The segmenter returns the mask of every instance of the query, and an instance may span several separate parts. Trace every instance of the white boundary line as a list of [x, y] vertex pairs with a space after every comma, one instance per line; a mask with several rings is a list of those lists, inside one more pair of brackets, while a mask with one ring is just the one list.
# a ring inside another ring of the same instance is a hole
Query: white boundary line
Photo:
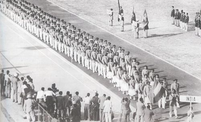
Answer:
[[[3, 14], [1, 14], [7, 18], [5, 19], [7, 19], [16, 26], [20, 27], [21, 30], [28, 35], [30, 35], [31, 38], [35, 40], [39, 43], [45, 47], [47, 47], [47, 51], [48, 50], [58, 57], [60, 59], [69, 65], [75, 70], [82, 74], [94, 84], [98, 87], [99, 87], [104, 91], [105, 91], [107, 95], [108, 92], [110, 96], [111, 94], [112, 99], [121, 100], [121, 98], [117, 95], [101, 84], [102, 83], [96, 82], [96, 80], [77, 67], [66, 59], [59, 54], [53, 50], [48, 46], [39, 40], [31, 34], [22, 28], [4, 15]], [[54, 63], [61, 68], [75, 79], [82, 84], [87, 88], [92, 91], [93, 90], [95, 90], [90, 88], [89, 87], [74, 76], [71, 74], [65, 69], [49, 57], [45, 54], [42, 51], [38, 50], [38, 48], [28, 41], [22, 36], [13, 30], [7, 25], [9, 29], [15, 33], [21, 38], [33, 46], [34, 46], [34, 48], [50, 60]], [[115, 97], [112, 97], [113, 96]]]
[[159, 59], [178, 69], [197, 79], [201, 81], [201, 79], [198, 77], [188, 72], [173, 64], [155, 55], [136, 45], [128, 41], [117, 35], [112, 33], [105, 29], [87, 20], [86, 20], [82, 17], [78, 15], [77, 15], [74, 13], [64, 8], [58, 4], [49, 0], [46, 0], [53, 4], [66, 11], [78, 17], [79, 18], [80, 18], [85, 21], [103, 30], [120, 39], [127, 43], [132, 45], [141, 50], [157, 58], [158, 59]]

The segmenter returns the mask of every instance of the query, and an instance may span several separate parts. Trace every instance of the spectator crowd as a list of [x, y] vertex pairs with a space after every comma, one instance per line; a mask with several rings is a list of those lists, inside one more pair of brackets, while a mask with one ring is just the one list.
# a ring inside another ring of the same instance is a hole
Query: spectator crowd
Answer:
[[[137, 58], [132, 57], [129, 51], [127, 51], [120, 46], [119, 47], [106, 40], [101, 39], [77, 28], [73, 25], [50, 14], [44, 11], [39, 7], [24, 0], [4, 0], [0, 2], [1, 11], [8, 17], [42, 41], [57, 51], [64, 54], [71, 59], [72, 62], [76, 62], [102, 77], [109, 80], [111, 84], [124, 94], [130, 97], [123, 98], [121, 104], [121, 113], [120, 120], [125, 122], [130, 121], [130, 115], [131, 111], [130, 106], [130, 100], [136, 100], [137, 104], [136, 111], [132, 118], [139, 122], [150, 122], [154, 114], [152, 111], [154, 102], [157, 102], [159, 108], [166, 109], [166, 101], [169, 100], [170, 116], [172, 118], [172, 109], [177, 119], [177, 109], [179, 106], [179, 84], [176, 78], [171, 85], [170, 89], [168, 89], [168, 83], [165, 78], [161, 79], [154, 71], [147, 66], [141, 66]], [[35, 118], [33, 109], [37, 102], [39, 104], [52, 116], [62, 120], [72, 120], [73, 122], [77, 122], [81, 120], [81, 102], [84, 102], [84, 119], [87, 120], [101, 121], [111, 122], [113, 117], [111, 97], [104, 95], [100, 97], [97, 91], [93, 97], [90, 97], [90, 93], [87, 93], [86, 97], [83, 98], [79, 96], [79, 92], [76, 92], [74, 96], [68, 90], [64, 96], [63, 92], [56, 88], [56, 84], [52, 84], [52, 86], [46, 90], [43, 86], [40, 91], [36, 92], [33, 83], [33, 79], [29, 76], [19, 78], [19, 74], [11, 75], [8, 70], [5, 74], [3, 69], [1, 75], [1, 93], [15, 102], [22, 105], [28, 119], [35, 121]], [[187, 22], [188, 14], [181, 11], [183, 18], [177, 18], [178, 10], [177, 11], [170, 15], [174, 18], [173, 24], [187, 30], [188, 20]]]

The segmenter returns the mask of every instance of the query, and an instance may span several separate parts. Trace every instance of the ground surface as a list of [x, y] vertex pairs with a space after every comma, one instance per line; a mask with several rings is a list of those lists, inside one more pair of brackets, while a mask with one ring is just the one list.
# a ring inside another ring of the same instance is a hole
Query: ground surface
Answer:
[[[38, 90], [43, 86], [47, 88], [53, 83], [56, 83], [58, 88], [64, 92], [68, 90], [73, 93], [79, 89], [81, 96], [85, 96], [87, 92], [93, 93], [95, 89], [101, 94], [105, 93], [112, 96], [112, 100], [114, 105], [114, 112], [118, 114], [120, 110], [120, 98], [123, 96], [113, 88], [107, 81], [85, 69], [76, 64], [72, 65], [72, 63], [65, 59], [67, 57], [60, 55], [31, 35], [5, 17], [4, 15], [0, 14], [0, 35], [1, 33], [0, 40], [1, 40], [0, 49], [1, 53], [0, 58], [1, 66], [2, 68], [11, 70], [11, 74], [17, 71], [24, 75], [29, 75], [33, 77], [36, 90]], [[122, 40], [111, 35], [106, 32], [67, 12], [62, 10], [55, 6], [45, 1], [36, 0], [30, 1], [34, 2], [39, 5], [44, 9], [52, 14], [57, 16], [62, 17], [66, 20], [71, 22], [82, 29], [94, 34], [97, 36], [106, 38], [114, 43], [121, 43], [122, 46], [129, 50], [142, 62], [149, 65], [150, 67], [155, 68], [157, 72], [160, 72], [160, 76], [167, 77], [170, 84], [173, 78], [178, 78], [181, 85], [181, 94], [193, 94], [200, 95], [200, 81], [184, 72], [142, 51], [133, 46], [126, 43]], [[154, 110], [156, 114], [155, 118], [159, 121], [184, 121], [186, 118], [186, 112], [188, 108], [188, 104], [181, 104], [181, 109], [179, 109], [179, 120], [173, 119], [175, 118], [168, 119], [168, 110], [162, 110], [156, 109]], [[1, 101], [3, 106], [8, 109], [9, 114], [17, 121], [21, 122], [22, 115], [20, 113], [20, 108], [13, 109], [13, 107], [10, 108], [6, 106], [17, 106], [8, 100], [6, 99]], [[199, 122], [200, 118], [201, 106], [198, 104], [194, 104], [194, 110], [196, 114], [195, 119]], [[136, 106], [133, 103], [132, 106]]]
[[[201, 52], [201, 38], [195, 36], [194, 33], [193, 24], [195, 13], [201, 9], [201, 0], [165, 0], [167, 1], [159, 0], [120, 0], [120, 4], [123, 6], [126, 24], [124, 33], [120, 32], [120, 27], [117, 21], [118, 7], [117, 0], [56, 0], [48, 0], [64, 8], [65, 9], [70, 11], [90, 22], [101, 27], [114, 34], [147, 51], [171, 63], [193, 75], [201, 79]], [[134, 39], [133, 34], [131, 30], [130, 19], [132, 14], [133, 6], [139, 20], [146, 8], [148, 15], [150, 23], [150, 28], [149, 32], [150, 38], [146, 39]], [[189, 13], [190, 19], [189, 32], [184, 32], [179, 28], [171, 25], [172, 20], [170, 17], [171, 6], [173, 5], [180, 10], [183, 9], [184, 11]], [[110, 8], [114, 8], [114, 26], [109, 28], [108, 24], [108, 17], [105, 11]]]

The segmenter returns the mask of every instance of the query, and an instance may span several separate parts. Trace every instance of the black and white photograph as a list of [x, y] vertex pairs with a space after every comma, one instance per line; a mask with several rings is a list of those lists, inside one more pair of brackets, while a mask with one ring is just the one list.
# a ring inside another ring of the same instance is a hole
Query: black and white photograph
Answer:
[[0, 122], [201, 122], [201, 0], [0, 0], [0, 88], [1, 92], [0, 117]]

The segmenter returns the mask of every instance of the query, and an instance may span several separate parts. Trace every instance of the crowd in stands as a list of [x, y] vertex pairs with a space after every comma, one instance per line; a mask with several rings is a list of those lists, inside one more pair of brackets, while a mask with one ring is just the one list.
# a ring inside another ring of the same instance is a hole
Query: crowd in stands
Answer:
[[[144, 114], [149, 112], [143, 112], [146, 110], [151, 112], [152, 106], [154, 102], [158, 102], [158, 107], [166, 108], [166, 99], [168, 99], [169, 97], [170, 117], [172, 117], [172, 110], [174, 110], [175, 116], [177, 119], [177, 108], [179, 105], [179, 84], [176, 78], [173, 82], [170, 89], [168, 89], [168, 83], [165, 78], [161, 79], [154, 71], [147, 66], [140, 66], [140, 62], [136, 58], [132, 57], [129, 51], [127, 51], [120, 46], [119, 47], [106, 40], [101, 39], [77, 28], [73, 25], [50, 14], [44, 11], [39, 7], [24, 0], [3, 0], [0, 5], [2, 12], [11, 19], [29, 32], [54, 49], [59, 52], [62, 53], [71, 58], [71, 61], [76, 62], [102, 77], [109, 80], [111, 84], [124, 94], [128, 95], [130, 97], [122, 100], [122, 111], [122, 116], [126, 122], [131, 112], [129, 108], [131, 99], [137, 100], [136, 120], [143, 122], [143, 119], [147, 119]], [[57, 89], [54, 83], [52, 87], [47, 89], [43, 88], [35, 95], [33, 80], [30, 76], [18, 78], [18, 74], [10, 75], [8, 70], [4, 75], [4, 83], [5, 90], [2, 91], [6, 97], [10, 97], [13, 101], [23, 105], [23, 109], [34, 122], [33, 111], [26, 111], [30, 110], [30, 106], [33, 101], [32, 97], [35, 96], [36, 101], [44, 107], [51, 115], [61, 119], [69, 118], [70, 114], [73, 122], [78, 122], [81, 118], [81, 102], [85, 102], [84, 111], [84, 118], [87, 120], [104, 120], [107, 122], [111, 122], [112, 114], [111, 109], [112, 105], [110, 96], [103, 95], [103, 97], [99, 97], [97, 92], [92, 98], [89, 92], [83, 100], [77, 91], [73, 97], [69, 91], [67, 91], [64, 97], [63, 93]], [[175, 23], [178, 27], [178, 20], [176, 17]]]

